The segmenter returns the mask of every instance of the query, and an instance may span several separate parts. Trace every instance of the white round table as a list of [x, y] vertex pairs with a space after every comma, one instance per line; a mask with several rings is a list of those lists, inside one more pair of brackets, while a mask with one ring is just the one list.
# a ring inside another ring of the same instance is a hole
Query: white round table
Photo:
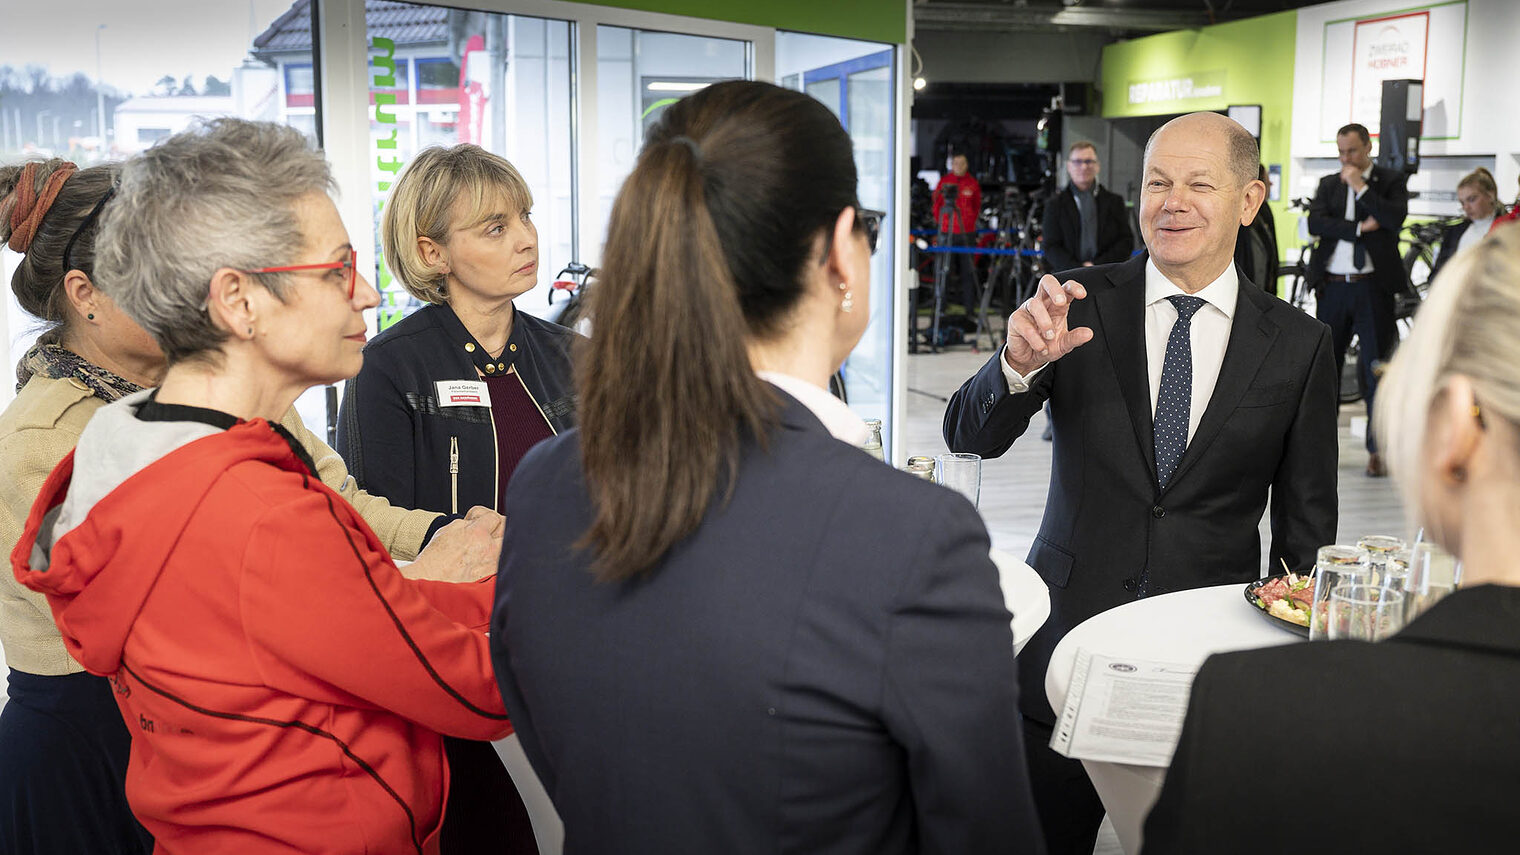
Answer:
[[[1047, 696], [1058, 716], [1066, 700], [1078, 648], [1086, 648], [1089, 652], [1197, 666], [1213, 653], [1281, 645], [1303, 640], [1300, 636], [1271, 624], [1243, 600], [1243, 584], [1232, 584], [1178, 592], [1131, 602], [1090, 618], [1071, 630], [1053, 651], [1045, 681]], [[1134, 855], [1140, 851], [1142, 824], [1160, 793], [1166, 769], [1117, 763], [1082, 761], [1085, 768], [1106, 809], [1124, 852]]]
[[1015, 656], [1020, 652], [1025, 644], [1049, 617], [1051, 608], [1048, 587], [1031, 567], [1011, 554], [992, 548], [990, 555], [999, 570], [1000, 581], [1006, 606], [1013, 616], [1012, 622]]

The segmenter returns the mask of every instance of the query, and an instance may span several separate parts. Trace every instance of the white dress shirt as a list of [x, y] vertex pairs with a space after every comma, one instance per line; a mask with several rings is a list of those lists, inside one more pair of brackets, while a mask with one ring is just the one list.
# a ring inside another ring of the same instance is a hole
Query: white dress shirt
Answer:
[[[1212, 396], [1227, 347], [1239, 292], [1238, 272], [1232, 262], [1219, 277], [1192, 296], [1205, 300], [1206, 304], [1192, 318], [1190, 331], [1192, 371], [1188, 434], [1190, 442]], [[1179, 313], [1167, 297], [1188, 294], [1167, 279], [1149, 259], [1146, 266], [1145, 325], [1146, 353], [1151, 407], [1153, 418], [1157, 405], [1167, 344]]]
[[803, 379], [773, 371], [757, 371], [756, 375], [793, 397], [819, 419], [833, 437], [854, 446], [862, 447], [870, 437], [870, 431], [864, 422], [851, 411], [847, 405], [824, 389]]
[[[1190, 331], [1192, 375], [1188, 436], [1191, 441], [1214, 390], [1227, 346], [1239, 292], [1239, 279], [1235, 265], [1231, 263], [1220, 276], [1194, 295], [1208, 303], [1193, 316]], [[1188, 294], [1167, 279], [1151, 260], [1147, 260], [1145, 271], [1145, 343], [1152, 417], [1156, 410], [1167, 343], [1179, 313], [1166, 297]], [[1010, 392], [1017, 394], [1028, 391], [1030, 382], [1045, 366], [1020, 376], [999, 353], [1000, 364]]]
[[[1339, 275], [1358, 273], [1370, 273], [1374, 269], [1370, 253], [1365, 256], [1363, 265], [1359, 270], [1354, 263], [1354, 246], [1352, 241], [1338, 240], [1326, 268], [1327, 272]], [[1370, 182], [1358, 193], [1353, 193], [1348, 184], [1347, 189], [1344, 219], [1357, 222], [1357, 236], [1361, 235], [1360, 220], [1355, 213], [1355, 204], [1370, 188]], [[1369, 182], [1373, 167], [1370, 165], [1362, 174], [1364, 182]]]

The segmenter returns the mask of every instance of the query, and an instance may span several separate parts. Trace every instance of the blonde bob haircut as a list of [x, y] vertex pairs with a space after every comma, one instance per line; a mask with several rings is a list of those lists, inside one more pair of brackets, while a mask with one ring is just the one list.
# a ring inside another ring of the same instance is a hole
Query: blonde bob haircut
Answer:
[[[382, 247], [389, 268], [405, 289], [419, 300], [432, 304], [448, 303], [445, 271], [424, 261], [418, 242], [423, 236], [445, 247], [454, 231], [472, 228], [499, 214], [522, 215], [532, 210], [532, 194], [523, 178], [509, 161], [474, 144], [462, 144], [449, 148], [434, 145], [420, 152], [400, 175], [385, 206], [381, 224]], [[467, 204], [457, 207], [462, 199]]]
[[1379, 385], [1375, 411], [1376, 427], [1411, 516], [1420, 515], [1422, 488], [1420, 473], [1430, 415], [1452, 376], [1460, 375], [1469, 379], [1486, 421], [1520, 425], [1520, 302], [1520, 225], [1503, 225], [1445, 265], [1432, 286], [1408, 338], [1400, 345], [1385, 377]]

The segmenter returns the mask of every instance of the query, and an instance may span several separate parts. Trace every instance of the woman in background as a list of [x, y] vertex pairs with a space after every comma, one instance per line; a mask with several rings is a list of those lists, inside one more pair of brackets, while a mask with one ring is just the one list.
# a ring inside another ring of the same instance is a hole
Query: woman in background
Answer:
[[1144, 832], [1145, 855], [1177, 853], [1390, 852], [1506, 852], [1514, 850], [1514, 806], [1520, 802], [1520, 735], [1514, 725], [1520, 701], [1520, 372], [1520, 229], [1504, 227], [1452, 261], [1441, 275], [1380, 385], [1375, 418], [1406, 508], [1426, 534], [1463, 561], [1463, 588], [1436, 603], [1385, 642], [1333, 641], [1212, 656], [1197, 673], [1179, 746]]
[[1432, 267], [1430, 276], [1434, 277], [1448, 261], [1458, 253], [1477, 245], [1495, 224], [1496, 216], [1504, 214], [1503, 205], [1499, 202], [1497, 185], [1491, 173], [1483, 167], [1479, 167], [1462, 178], [1457, 187], [1457, 196], [1465, 217], [1462, 221], [1445, 228], [1442, 233], [1439, 254]]
[[825, 388], [869, 322], [869, 262], [881, 214], [859, 208], [851, 141], [832, 112], [804, 94], [757, 82], [723, 82], [673, 104], [653, 129], [614, 206], [593, 312], [603, 320], [579, 367], [581, 428], [539, 445], [523, 460], [506, 496], [507, 530], [490, 639], [501, 688], [529, 758], [564, 820], [566, 852], [874, 853], [1043, 851], [1024, 766], [1011, 632], [985, 530], [973, 507], [958, 494], [885, 467], [859, 449], [865, 426]]
[[[385, 258], [404, 288], [428, 305], [378, 335], [365, 349], [364, 368], [346, 387], [337, 445], [361, 487], [398, 504], [453, 514], [473, 505], [499, 509], [500, 497], [522, 456], [532, 445], [575, 424], [569, 358], [574, 332], [516, 310], [512, 301], [537, 282], [538, 239], [531, 217], [532, 198], [529, 188], [509, 161], [465, 143], [449, 149], [434, 146], [419, 153], [400, 176], [385, 207], [381, 227]], [[525, 807], [492, 745], [446, 739], [451, 769], [450, 802], [442, 839], [444, 855], [468, 855], [479, 851], [537, 852]]]
[[[132, 809], [157, 836], [157, 852], [264, 851], [280, 840], [304, 851], [417, 851], [427, 846], [441, 810], [443, 760], [436, 729], [491, 736], [507, 730], [486, 671], [483, 637], [458, 623], [485, 623], [482, 586], [403, 581], [389, 560], [386, 544], [332, 488], [318, 484], [308, 449], [275, 424], [303, 388], [357, 371], [365, 307], [374, 305], [375, 292], [353, 273], [353, 258], [327, 193], [332, 184], [324, 161], [290, 128], [224, 120], [165, 141], [127, 167], [123, 191], [109, 202], [118, 165], [74, 172], [61, 160], [0, 172], [14, 187], [4, 206], [12, 246], [26, 253], [13, 285], [23, 305], [56, 326], [22, 364], [32, 375], [3, 418], [3, 464], [26, 496], [10, 493], [3, 504], [21, 539], [15, 577], [5, 587], [7, 656], [58, 671], [10, 676], [14, 698], [1, 719], [7, 832], [26, 839], [4, 851], [132, 852], [130, 815], [122, 807], [122, 767]], [[494, 513], [448, 526], [410, 569], [474, 580], [496, 552]], [[378, 523], [391, 522], [390, 549], [403, 551], [408, 527], [425, 532], [438, 515], [403, 511], [358, 495]], [[104, 228], [99, 267], [115, 299], [94, 284], [96, 227]], [[276, 275], [265, 268], [270, 258], [308, 260], [323, 257]], [[123, 716], [134, 725], [130, 759]], [[14, 589], [17, 580], [50, 597]], [[63, 457], [45, 485], [39, 477]], [[481, 712], [459, 707], [473, 696]], [[332, 453], [305, 433], [310, 448]]]

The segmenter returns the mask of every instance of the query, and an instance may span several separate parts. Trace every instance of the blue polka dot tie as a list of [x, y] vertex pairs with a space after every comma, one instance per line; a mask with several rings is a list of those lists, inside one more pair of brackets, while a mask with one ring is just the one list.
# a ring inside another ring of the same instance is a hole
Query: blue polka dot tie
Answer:
[[1165, 488], [1187, 445], [1192, 389], [1192, 362], [1190, 330], [1192, 318], [1206, 301], [1199, 297], [1176, 295], [1167, 298], [1177, 310], [1178, 316], [1168, 339], [1154, 419], [1154, 456], [1159, 486]]

